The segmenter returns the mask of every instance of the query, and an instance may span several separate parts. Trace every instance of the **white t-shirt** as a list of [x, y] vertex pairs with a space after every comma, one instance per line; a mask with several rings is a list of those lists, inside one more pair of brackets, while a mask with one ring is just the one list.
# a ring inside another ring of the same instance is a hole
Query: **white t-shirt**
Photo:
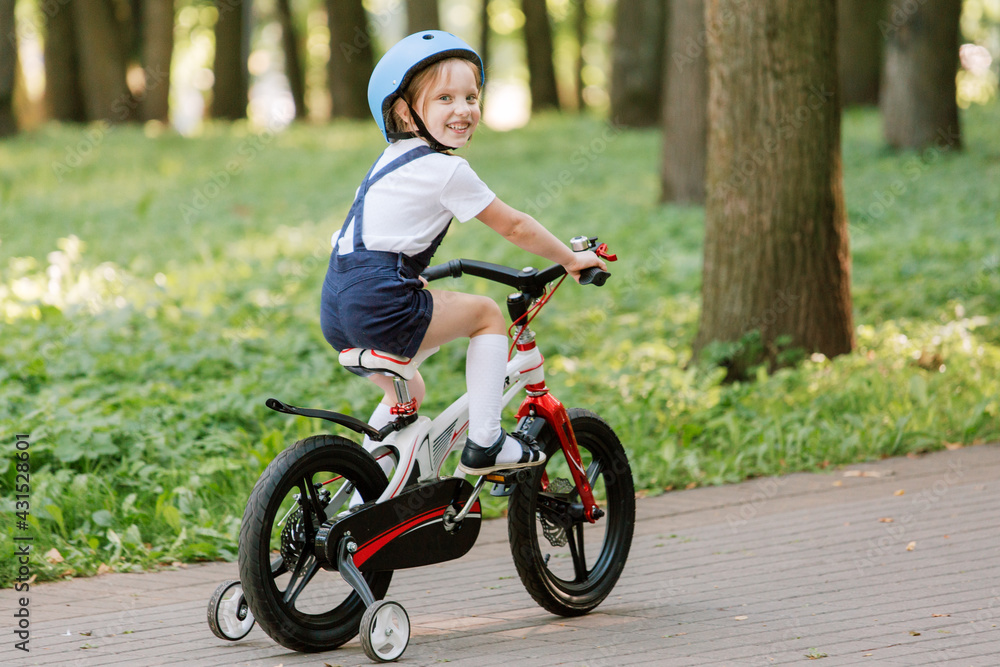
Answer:
[[[368, 191], [364, 203], [362, 235], [367, 250], [398, 252], [413, 256], [428, 248], [453, 217], [463, 223], [477, 216], [497, 197], [474, 172], [466, 160], [458, 156], [434, 153], [416, 159], [378, 180]], [[424, 144], [418, 137], [392, 143], [377, 161], [373, 177], [394, 159]], [[340, 255], [354, 251], [354, 220], [350, 221], [342, 239], [340, 230], [332, 236], [332, 243]]]

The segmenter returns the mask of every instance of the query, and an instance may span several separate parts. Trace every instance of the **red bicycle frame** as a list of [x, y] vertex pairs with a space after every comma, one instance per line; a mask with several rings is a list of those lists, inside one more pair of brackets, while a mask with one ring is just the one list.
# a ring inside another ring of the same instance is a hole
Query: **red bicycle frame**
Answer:
[[[566, 409], [560, 401], [550, 394], [548, 389], [543, 382], [537, 385], [527, 385], [528, 394], [519, 408], [517, 415], [518, 421], [526, 416], [539, 416], [552, 426], [559, 440], [561, 448], [567, 460], [570, 470], [584, 506], [584, 515], [588, 522], [595, 523], [597, 519], [595, 512], [598, 508], [593, 496], [592, 489], [583, 466], [577, 442]], [[548, 487], [547, 473], [543, 473], [543, 489]]]

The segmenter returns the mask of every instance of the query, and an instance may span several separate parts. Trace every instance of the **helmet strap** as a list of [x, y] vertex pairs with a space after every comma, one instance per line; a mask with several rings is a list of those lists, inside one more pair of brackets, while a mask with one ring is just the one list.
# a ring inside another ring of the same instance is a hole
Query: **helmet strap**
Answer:
[[[427, 129], [424, 123], [411, 104], [407, 101], [407, 105], [412, 118], [417, 128], [416, 136], [419, 136], [427, 141], [432, 149], [436, 151], [441, 152], [458, 149], [455, 147], [447, 146], [441, 143], [435, 138], [431, 134]], [[415, 136], [412, 132], [409, 136]]]

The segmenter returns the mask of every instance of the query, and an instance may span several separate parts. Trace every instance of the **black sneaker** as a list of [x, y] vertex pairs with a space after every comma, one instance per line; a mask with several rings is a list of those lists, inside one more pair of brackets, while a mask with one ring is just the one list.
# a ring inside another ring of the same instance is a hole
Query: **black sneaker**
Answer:
[[[483, 448], [468, 438], [462, 453], [460, 465], [456, 468], [459, 473], [481, 476], [496, 471], [509, 470], [540, 465], [546, 461], [546, 455], [542, 451], [532, 448], [516, 437], [501, 431], [500, 437], [490, 448]], [[521, 455], [519, 460], [515, 462], [497, 461], [497, 457], [502, 450], [507, 437], [512, 438], [521, 445]]]

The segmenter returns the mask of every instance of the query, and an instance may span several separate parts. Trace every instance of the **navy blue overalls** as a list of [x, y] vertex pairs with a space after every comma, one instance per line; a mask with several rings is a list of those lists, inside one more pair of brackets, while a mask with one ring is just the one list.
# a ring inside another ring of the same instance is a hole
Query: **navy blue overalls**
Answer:
[[354, 347], [371, 348], [407, 357], [416, 355], [432, 317], [433, 303], [431, 295], [424, 289], [418, 277], [427, 267], [434, 253], [447, 232], [448, 226], [435, 238], [427, 249], [412, 257], [402, 253], [367, 250], [363, 240], [363, 217], [365, 197], [373, 184], [388, 174], [418, 158], [435, 153], [429, 146], [421, 146], [398, 157], [373, 176], [374, 164], [361, 185], [343, 226], [340, 237], [345, 236], [352, 219], [354, 219], [353, 252], [341, 255], [334, 246], [323, 286], [321, 304], [321, 327], [326, 340], [338, 351]]

